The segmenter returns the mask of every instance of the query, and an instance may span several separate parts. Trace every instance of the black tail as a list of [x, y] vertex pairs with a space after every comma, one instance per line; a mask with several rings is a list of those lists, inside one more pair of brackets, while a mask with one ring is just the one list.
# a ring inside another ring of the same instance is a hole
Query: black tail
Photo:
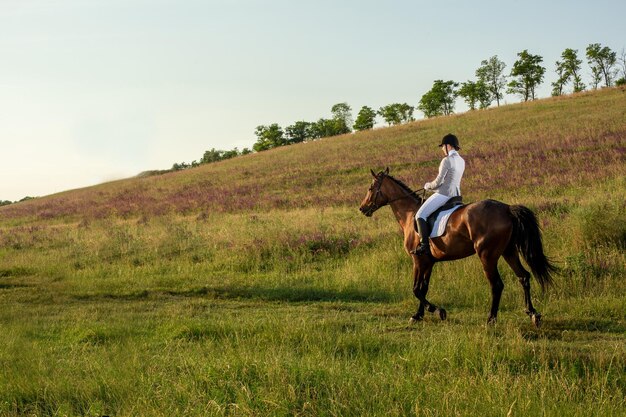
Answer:
[[510, 206], [510, 211], [514, 221], [514, 228], [512, 242], [517, 250], [522, 256], [531, 269], [533, 274], [541, 286], [543, 291], [549, 286], [553, 285], [552, 274], [559, 271], [544, 254], [542, 240], [541, 231], [535, 214], [529, 208], [519, 205]]

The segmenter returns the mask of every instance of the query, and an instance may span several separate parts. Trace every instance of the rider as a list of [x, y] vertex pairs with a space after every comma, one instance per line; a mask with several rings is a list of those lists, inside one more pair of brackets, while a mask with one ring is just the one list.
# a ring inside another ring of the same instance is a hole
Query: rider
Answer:
[[460, 149], [458, 138], [452, 134], [448, 134], [444, 136], [440, 145], [445, 156], [440, 163], [438, 175], [434, 181], [426, 183], [423, 188], [427, 190], [437, 190], [420, 207], [415, 216], [421, 241], [419, 245], [412, 253], [416, 254], [429, 253], [429, 243], [430, 229], [426, 219], [431, 214], [446, 203], [450, 198], [454, 197], [461, 196], [460, 184], [465, 168], [465, 162], [458, 152]]

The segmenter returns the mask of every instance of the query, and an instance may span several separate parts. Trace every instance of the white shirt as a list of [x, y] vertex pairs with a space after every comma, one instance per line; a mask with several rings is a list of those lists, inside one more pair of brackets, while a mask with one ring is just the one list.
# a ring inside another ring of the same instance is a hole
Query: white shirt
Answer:
[[426, 184], [430, 189], [436, 190], [437, 193], [450, 197], [460, 196], [461, 194], [460, 184], [465, 168], [465, 162], [456, 150], [451, 150], [446, 157], [443, 158], [439, 167], [439, 173], [435, 180]]

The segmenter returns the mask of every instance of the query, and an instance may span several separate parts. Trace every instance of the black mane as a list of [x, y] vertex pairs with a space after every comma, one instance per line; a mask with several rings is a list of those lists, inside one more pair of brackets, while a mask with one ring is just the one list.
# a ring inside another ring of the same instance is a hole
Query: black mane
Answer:
[[411, 197], [414, 197], [419, 203], [423, 200], [422, 198], [417, 196], [415, 191], [413, 190], [407, 185], [402, 181], [388, 174], [386, 174], [387, 177], [392, 180], [403, 189], [406, 193], [411, 195]]

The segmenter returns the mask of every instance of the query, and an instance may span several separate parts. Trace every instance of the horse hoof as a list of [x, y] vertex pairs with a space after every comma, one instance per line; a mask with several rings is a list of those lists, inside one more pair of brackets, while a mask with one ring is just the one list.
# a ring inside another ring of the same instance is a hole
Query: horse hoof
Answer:
[[439, 316], [440, 320], [445, 321], [447, 317], [447, 313], [445, 309], [441, 308], [439, 310], [438, 308]]
[[409, 325], [413, 325], [419, 323], [417, 322], [422, 321], [422, 318], [420, 317], [416, 317], [414, 316], [409, 319]]
[[533, 324], [536, 328], [540, 328], [541, 322], [541, 314], [537, 313], [531, 315], [531, 320]]
[[497, 321], [497, 318], [495, 317], [490, 316], [487, 321], [487, 325], [489, 326], [496, 325]]

